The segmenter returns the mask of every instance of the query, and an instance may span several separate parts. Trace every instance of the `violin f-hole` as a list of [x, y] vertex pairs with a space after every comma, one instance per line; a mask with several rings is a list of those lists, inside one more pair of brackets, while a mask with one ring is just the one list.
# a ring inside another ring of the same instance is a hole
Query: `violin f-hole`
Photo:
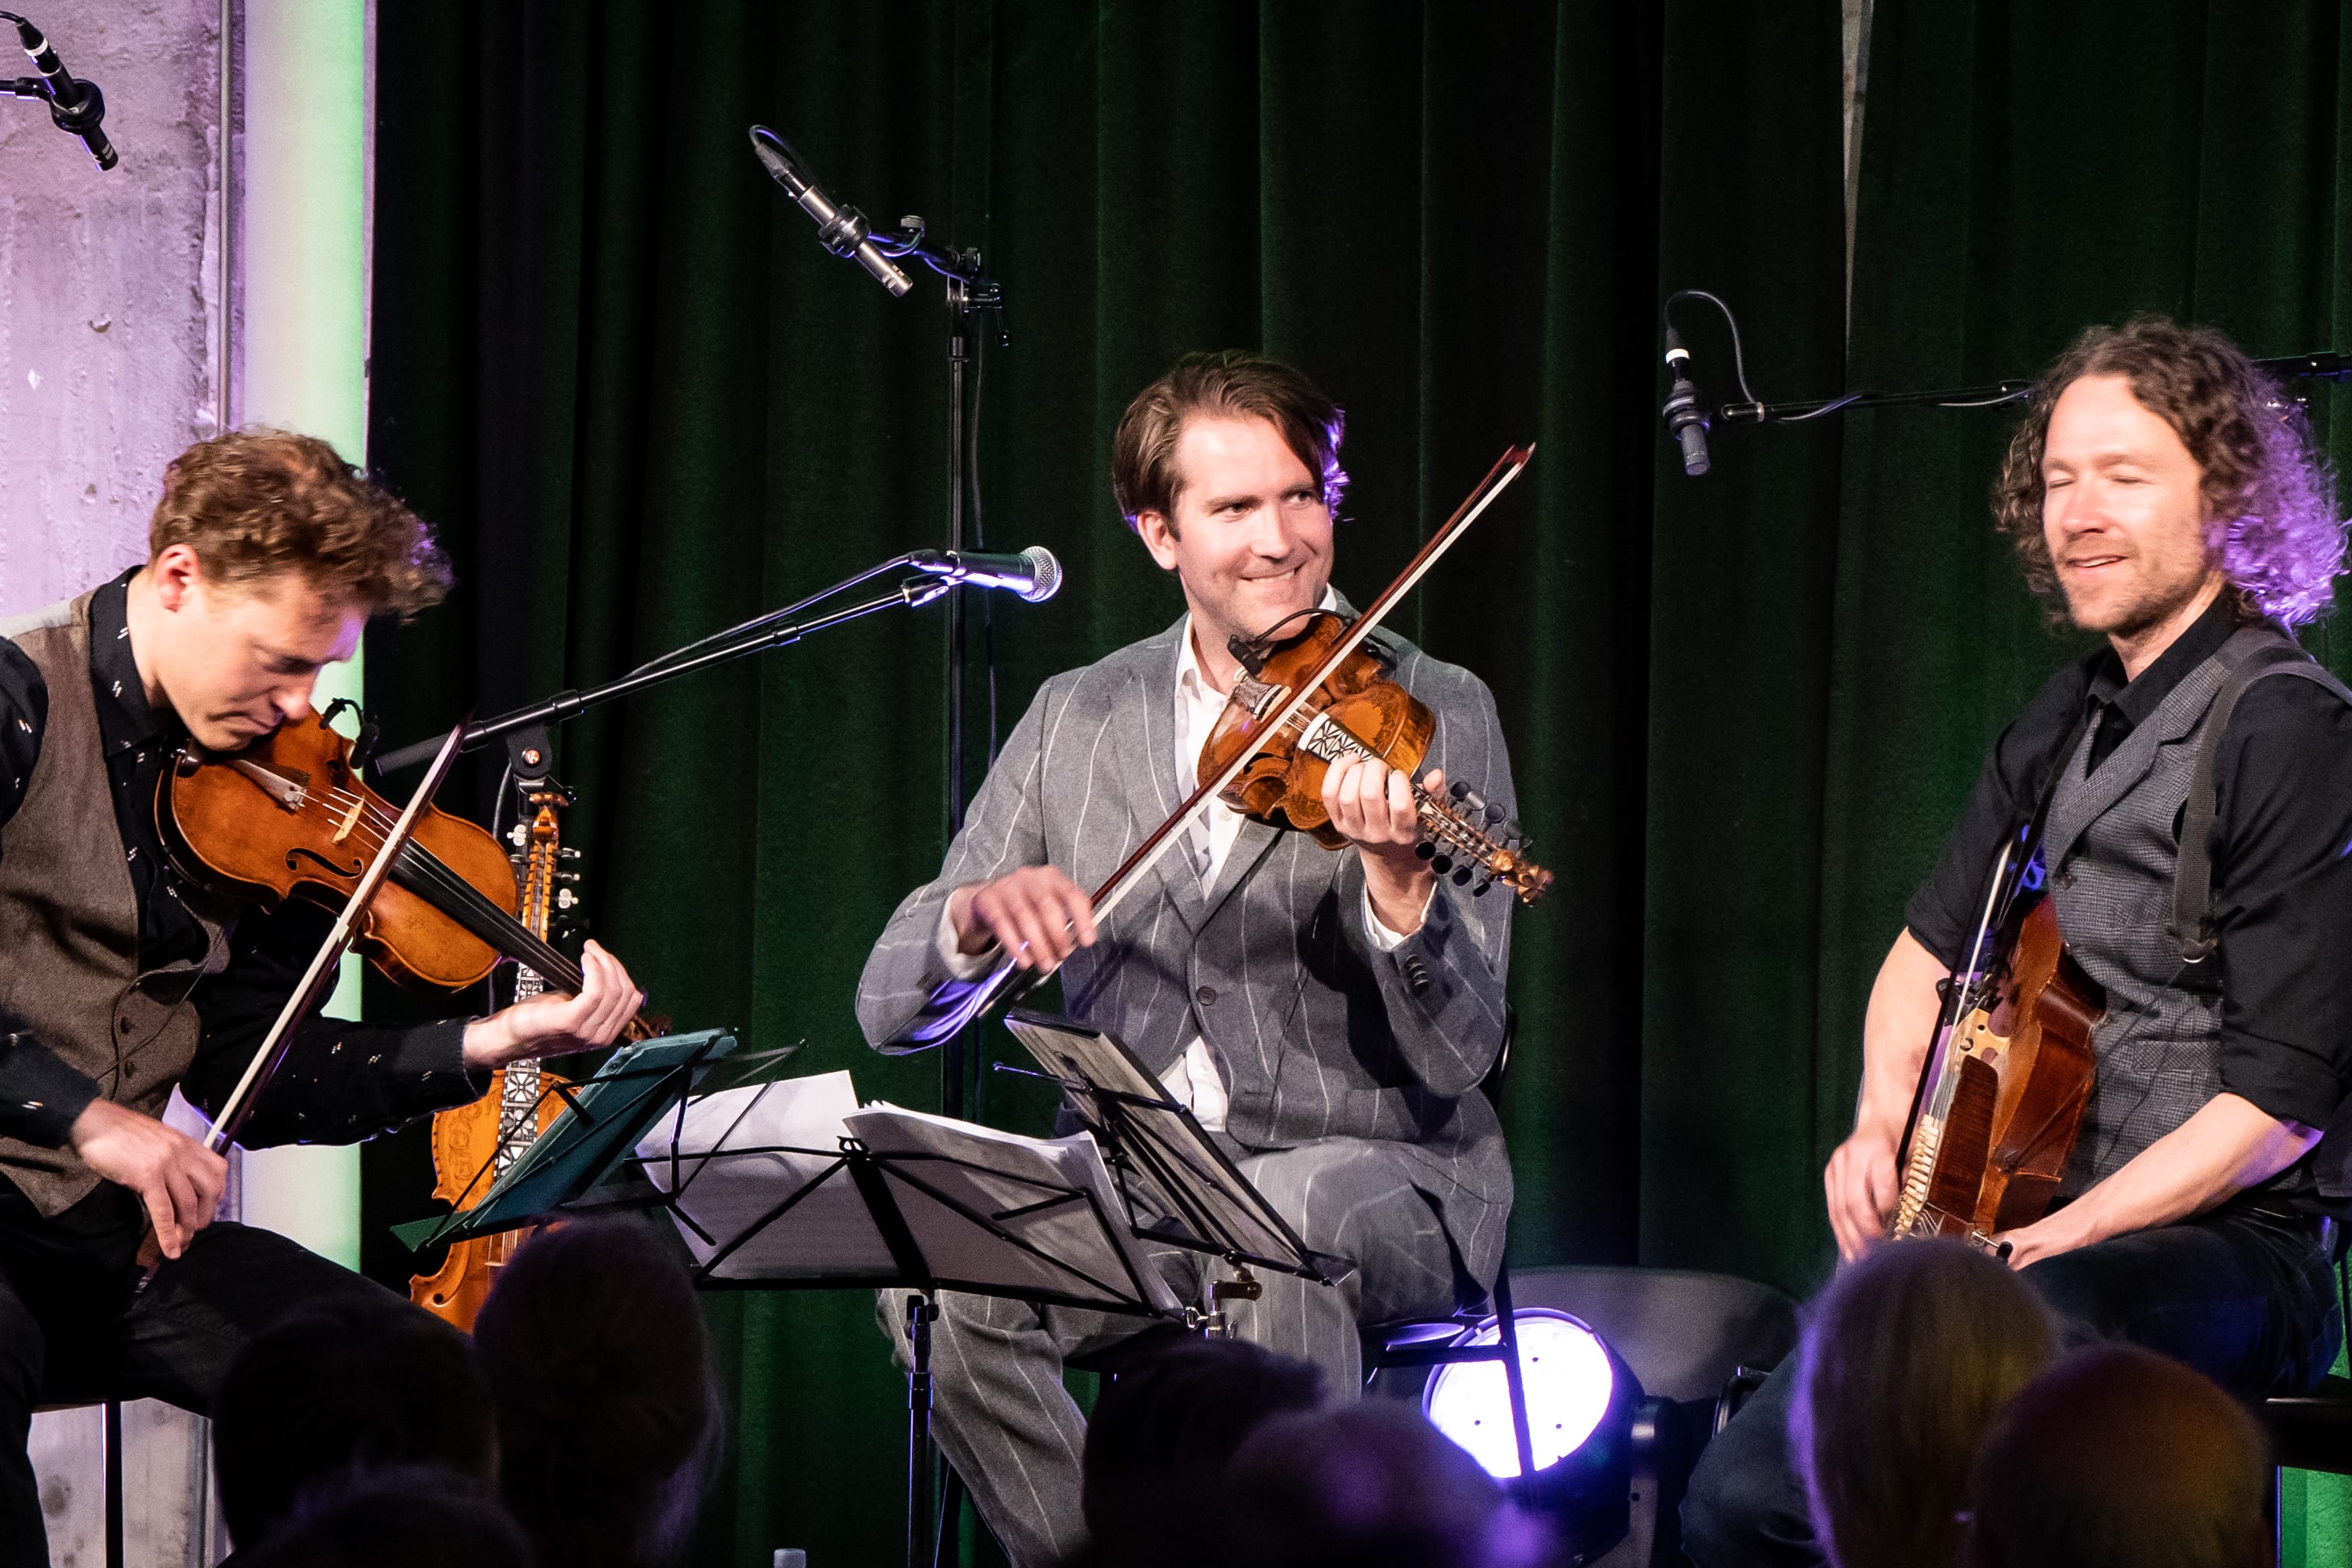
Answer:
[[301, 862], [306, 860], [313, 863], [329, 876], [339, 881], [348, 881], [361, 875], [366, 868], [363, 860], [354, 859], [345, 866], [339, 866], [306, 846], [297, 846], [289, 850], [286, 860], [289, 869], [299, 871]]

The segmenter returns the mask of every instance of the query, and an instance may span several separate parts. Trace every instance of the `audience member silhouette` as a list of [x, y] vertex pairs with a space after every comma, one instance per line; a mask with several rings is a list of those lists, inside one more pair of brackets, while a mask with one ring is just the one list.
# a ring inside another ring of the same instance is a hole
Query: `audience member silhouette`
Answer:
[[530, 1546], [510, 1517], [473, 1479], [434, 1467], [397, 1467], [349, 1476], [302, 1496], [290, 1521], [261, 1548], [237, 1559], [254, 1568], [534, 1568]]
[[1318, 1406], [1324, 1394], [1321, 1370], [1244, 1341], [1187, 1339], [1138, 1362], [1106, 1384], [1087, 1421], [1081, 1498], [1090, 1540], [1070, 1564], [1148, 1568], [1204, 1562], [1212, 1527], [1210, 1504], [1243, 1441], [1268, 1417]]
[[2274, 1542], [2263, 1512], [2273, 1469], [2267, 1437], [2251, 1413], [2212, 1382], [2179, 1363], [2137, 1347], [2108, 1344], [2073, 1354], [2019, 1394], [1992, 1425], [1976, 1461], [1969, 1487], [1966, 1560], [1974, 1568], [2268, 1568]]
[[1386, 1400], [1366, 1401], [1268, 1418], [1245, 1440], [1230, 1467], [1217, 1518], [1226, 1534], [1219, 1553], [1200, 1560], [1230, 1563], [1236, 1568], [1360, 1568], [1368, 1563], [1412, 1564], [1415, 1568], [1502, 1568], [1536, 1560], [1530, 1523], [1507, 1506], [1499, 1488], [1468, 1454], [1429, 1425], [1412, 1405]]
[[299, 1494], [354, 1471], [413, 1463], [437, 1465], [488, 1488], [496, 1483], [498, 1449], [490, 1394], [475, 1353], [463, 1334], [386, 1292], [379, 1299], [352, 1297], [303, 1309], [244, 1343], [227, 1368], [213, 1410], [218, 1489], [224, 1521], [240, 1550], [261, 1541], [290, 1516]]
[[1836, 1568], [1948, 1568], [1959, 1558], [1961, 1510], [1970, 1465], [1984, 1432], [2004, 1403], [2048, 1366], [2058, 1351], [2057, 1327], [2035, 1291], [2000, 1261], [1959, 1241], [1917, 1240], [1885, 1247], [1839, 1273], [1811, 1304], [1796, 1358], [1789, 1439], [1818, 1540]]
[[640, 1220], [571, 1222], [530, 1239], [506, 1266], [478, 1316], [475, 1335], [497, 1404], [503, 1499], [546, 1563], [570, 1568], [654, 1568], [677, 1558], [692, 1526], [719, 1433], [719, 1410], [700, 1305], [670, 1239]]

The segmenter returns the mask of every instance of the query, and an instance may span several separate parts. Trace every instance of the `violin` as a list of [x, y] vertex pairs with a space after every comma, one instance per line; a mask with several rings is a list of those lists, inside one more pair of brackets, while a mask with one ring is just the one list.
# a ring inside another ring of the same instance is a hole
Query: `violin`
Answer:
[[[155, 819], [168, 856], [181, 876], [225, 896], [273, 908], [299, 897], [338, 911], [349, 899], [402, 812], [362, 780], [351, 762], [350, 742], [310, 711], [233, 754], [184, 746], [159, 780]], [[386, 975], [407, 987], [454, 992], [481, 982], [502, 958], [526, 964], [556, 988], [577, 994], [585, 982], [580, 967], [517, 919], [518, 893], [513, 869], [495, 837], [478, 826], [427, 805], [361, 921], [354, 946]], [[624, 1032], [628, 1040], [653, 1038], [660, 1029], [639, 1013]]]
[[1385, 658], [1362, 645], [1335, 663], [1282, 726], [1264, 723], [1331, 654], [1354, 623], [1333, 611], [1303, 611], [1304, 628], [1278, 638], [1282, 625], [1245, 644], [1237, 638], [1232, 649], [1244, 668], [1201, 752], [1197, 777], [1203, 783], [1222, 775], [1238, 757], [1247, 760], [1218, 794], [1222, 802], [1255, 819], [1307, 832], [1328, 848], [1347, 842], [1329, 821], [1320, 796], [1329, 765], [1349, 756], [1377, 759], [1406, 773], [1423, 836], [1415, 852], [1436, 871], [1481, 896], [1498, 880], [1530, 905], [1549, 887], [1554, 876], [1520, 854], [1528, 837], [1464, 782], [1454, 782], [1446, 799], [1432, 795], [1417, 779], [1436, 727], [1431, 710], [1392, 679]]
[[[1513, 447], [1507, 451], [1378, 598], [1352, 622], [1335, 616], [1312, 622], [1282, 669], [1296, 679], [1255, 682], [1245, 717], [1235, 719], [1230, 703], [1203, 752], [1217, 748], [1216, 732], [1226, 731], [1223, 762], [1203, 754], [1196, 790], [1093, 893], [1090, 903], [1097, 923], [1106, 921], [1214, 799], [1252, 801], [1286, 825], [1321, 825], [1321, 770], [1342, 751], [1372, 749], [1339, 721], [1348, 715], [1380, 735], [1395, 755], [1418, 763], [1434, 728], [1427, 710], [1392, 682], [1374, 681], [1379, 656], [1360, 653], [1372, 632], [1531, 461], [1532, 447]], [[1043, 969], [1019, 969], [1010, 954], [1001, 954], [986, 974], [974, 982], [950, 980], [937, 987], [915, 1017], [881, 1048], [903, 1052], [939, 1043], [1045, 977]], [[1538, 895], [1551, 878], [1413, 782], [1433, 858], [1459, 851], [1491, 880], [1504, 880], [1528, 900]], [[1259, 674], [1273, 673], [1279, 648], [1267, 650]], [[1414, 709], [1420, 711], [1418, 742], [1412, 741]], [[1396, 698], [1371, 692], [1374, 684], [1388, 686]], [[1486, 802], [1475, 808], [1486, 819]]]
[[[436, 1113], [430, 1128], [436, 1182], [433, 1195], [459, 1212], [473, 1207], [561, 1113], [565, 1102], [543, 1091], [541, 1065], [526, 1059], [499, 1070], [490, 1092], [471, 1104]], [[559, 866], [578, 852], [561, 847], [558, 811], [571, 800], [551, 780], [541, 780], [525, 797], [533, 817], [513, 829], [519, 850], [509, 858], [517, 874], [520, 922], [541, 939], [548, 937], [554, 910], [570, 900], [570, 889], [558, 888]], [[453, 1241], [439, 1270], [411, 1278], [411, 1300], [463, 1331], [468, 1331], [499, 1270], [537, 1226]], [[528, 964], [518, 964], [515, 1001], [543, 993], [546, 981]]]

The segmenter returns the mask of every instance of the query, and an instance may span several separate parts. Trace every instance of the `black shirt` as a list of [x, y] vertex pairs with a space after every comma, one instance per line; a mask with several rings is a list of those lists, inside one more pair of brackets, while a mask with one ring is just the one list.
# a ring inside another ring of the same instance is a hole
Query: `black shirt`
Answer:
[[[2352, 1080], [2352, 968], [2343, 947], [2352, 917], [2352, 705], [2308, 680], [2270, 678], [2250, 685], [2231, 716], [2215, 757], [2217, 809], [2212, 885], [2222, 996], [2220, 1073], [2223, 1086], [2273, 1117], [2328, 1130]], [[2218, 602], [2128, 684], [2111, 647], [2058, 672], [2000, 736], [1932, 873], [1906, 907], [1907, 929], [1939, 962], [1955, 966], [1974, 930], [1986, 876], [2002, 837], [2037, 802], [2056, 749], [2084, 719], [2095, 726], [2090, 761], [2094, 769], [2240, 626], [2224, 602]]]
[[[294, 1045], [239, 1137], [244, 1145], [350, 1142], [480, 1095], [488, 1079], [466, 1072], [462, 1059], [463, 1020], [402, 1027], [369, 1026], [315, 1016], [297, 1031]], [[181, 900], [176, 873], [168, 866], [152, 816], [158, 776], [186, 733], [175, 714], [150, 707], [132, 655], [126, 617], [127, 588], [136, 568], [96, 591], [90, 605], [89, 676], [125, 857], [139, 905], [142, 967], [202, 959], [206, 943], [202, 925]], [[201, 1024], [201, 1044], [181, 1087], [189, 1101], [210, 1112], [232, 1089], [331, 926], [331, 916], [315, 905], [291, 899], [277, 912], [248, 910], [236, 923], [227, 969], [201, 982], [192, 996]], [[46, 1147], [63, 1146], [74, 1121], [100, 1089], [26, 1032], [0, 1033], [0, 1133]], [[37, 666], [16, 644], [0, 637], [0, 825], [20, 806], [45, 734], [49, 693]]]

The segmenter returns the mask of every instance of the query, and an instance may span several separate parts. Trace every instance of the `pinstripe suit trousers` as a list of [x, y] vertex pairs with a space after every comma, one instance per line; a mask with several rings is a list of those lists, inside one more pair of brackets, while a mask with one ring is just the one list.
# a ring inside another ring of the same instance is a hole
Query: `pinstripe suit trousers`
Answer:
[[[945, 1291], [933, 1333], [934, 1427], [940, 1445], [971, 1489], [975, 1504], [1018, 1568], [1046, 1568], [1077, 1548], [1084, 1537], [1080, 1491], [1085, 1422], [1061, 1380], [1065, 1358], [1097, 1351], [1141, 1330], [1149, 1320]], [[1402, 1147], [1387, 1141], [1334, 1138], [1242, 1158], [1239, 1168], [1316, 1249], [1350, 1259], [1357, 1266], [1333, 1286], [1262, 1274], [1262, 1299], [1227, 1303], [1237, 1336], [1323, 1368], [1329, 1394], [1352, 1398], [1363, 1382], [1357, 1323], [1451, 1311], [1463, 1293], [1462, 1269], [1435, 1209], [1412, 1184], [1413, 1167]], [[1193, 1252], [1162, 1247], [1152, 1258], [1182, 1300], [1202, 1302], [1217, 1265]], [[888, 1291], [879, 1297], [877, 1320], [906, 1366], [906, 1292]]]

